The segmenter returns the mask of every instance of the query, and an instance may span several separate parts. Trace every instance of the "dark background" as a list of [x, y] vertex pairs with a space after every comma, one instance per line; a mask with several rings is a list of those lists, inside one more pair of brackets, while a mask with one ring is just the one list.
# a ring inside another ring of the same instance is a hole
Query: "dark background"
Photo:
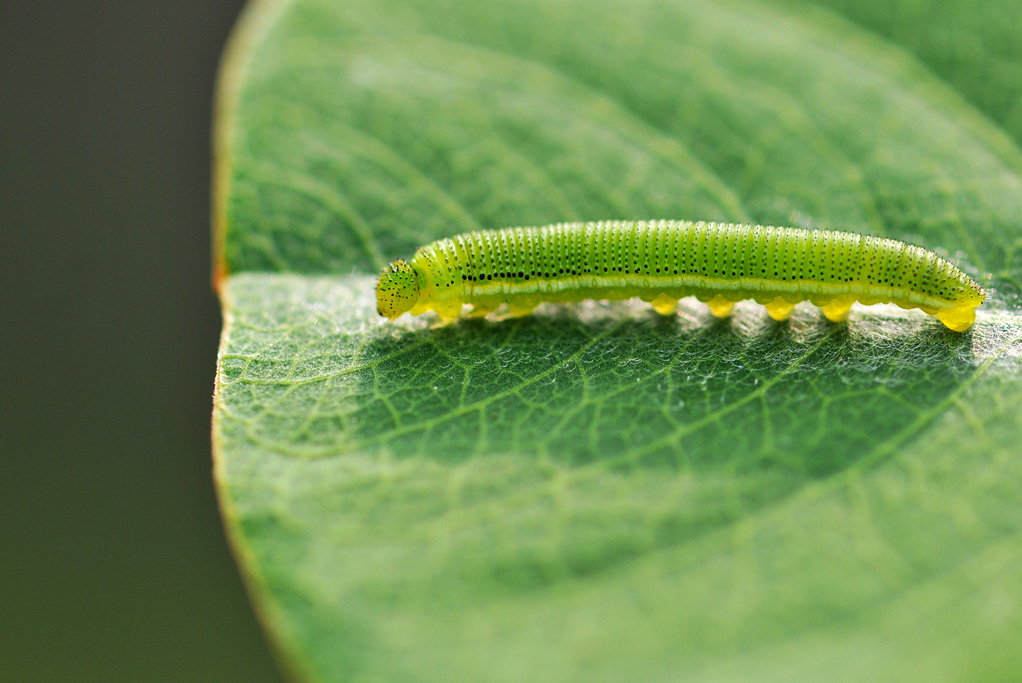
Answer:
[[209, 420], [220, 319], [209, 276], [209, 131], [216, 64], [242, 0], [166, 0], [54, 3], [13, 1], [0, 8], [0, 309], [3, 327], [0, 350], [0, 681], [276, 681], [280, 679], [247, 600], [221, 528], [211, 481]]

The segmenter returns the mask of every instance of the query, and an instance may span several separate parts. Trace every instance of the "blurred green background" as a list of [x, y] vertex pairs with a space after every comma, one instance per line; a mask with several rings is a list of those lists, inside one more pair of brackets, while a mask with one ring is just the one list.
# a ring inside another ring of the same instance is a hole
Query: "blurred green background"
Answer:
[[210, 478], [209, 417], [220, 318], [209, 284], [209, 133], [215, 70], [224, 41], [243, 3], [239, 0], [49, 3], [13, 1], [0, 8], [0, 232], [3, 327], [0, 372], [0, 421], [0, 681], [277, 681], [281, 680], [248, 604], [222, 532]]

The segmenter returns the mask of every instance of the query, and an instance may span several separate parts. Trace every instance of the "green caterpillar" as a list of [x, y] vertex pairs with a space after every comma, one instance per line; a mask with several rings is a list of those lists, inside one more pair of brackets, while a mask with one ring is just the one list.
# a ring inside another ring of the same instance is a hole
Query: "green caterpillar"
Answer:
[[506, 303], [511, 315], [527, 315], [540, 303], [640, 297], [664, 315], [674, 314], [679, 298], [693, 295], [707, 303], [714, 316], [728, 317], [736, 301], [754, 298], [775, 321], [789, 318], [796, 303], [807, 300], [820, 307], [829, 321], [845, 321], [853, 303], [893, 303], [937, 316], [949, 329], [962, 332], [975, 321], [975, 310], [986, 298], [982, 288], [953, 264], [929, 251], [894, 240], [843, 232], [689, 221], [609, 221], [473, 232], [439, 240], [419, 249], [409, 264], [400, 259], [383, 268], [376, 288], [378, 312], [391, 320], [409, 311], [414, 315], [436, 310], [444, 324], [457, 320], [464, 304], [472, 304], [471, 316], [484, 316]]

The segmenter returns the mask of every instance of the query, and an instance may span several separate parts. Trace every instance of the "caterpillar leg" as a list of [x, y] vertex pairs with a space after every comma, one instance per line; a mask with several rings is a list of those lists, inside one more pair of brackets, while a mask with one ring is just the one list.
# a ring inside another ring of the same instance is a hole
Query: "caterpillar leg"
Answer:
[[822, 306], [821, 309], [825, 317], [832, 322], [838, 323], [845, 321], [848, 317], [853, 300], [838, 298]]
[[675, 314], [677, 310], [678, 300], [664, 294], [660, 294], [650, 302], [652, 306], [659, 314], [667, 316]]
[[720, 295], [716, 295], [706, 303], [712, 315], [718, 318], [725, 318], [731, 315], [735, 302], [728, 299]]
[[456, 321], [459, 317], [462, 307], [462, 303], [434, 307], [435, 312], [439, 315], [439, 320], [435, 327], [439, 327], [448, 325]]
[[524, 302], [522, 303], [508, 303], [508, 312], [506, 316], [508, 318], [520, 317], [530, 315], [538, 305], [530, 302]]
[[420, 302], [418, 303], [409, 311], [410, 315], [415, 316], [421, 315], [428, 312], [432, 310], [431, 306]]
[[494, 311], [496, 307], [485, 306], [477, 304], [473, 304], [471, 310], [466, 317], [473, 318], [481, 318], [486, 316], [490, 313]]
[[975, 320], [975, 307], [957, 307], [959, 308], [944, 309], [937, 312], [937, 318], [950, 329], [957, 332], [962, 332], [968, 329], [972, 325]]
[[771, 301], [766, 303], [765, 307], [769, 316], [776, 321], [783, 321], [788, 319], [792, 314], [794, 305], [782, 297], [777, 297]]

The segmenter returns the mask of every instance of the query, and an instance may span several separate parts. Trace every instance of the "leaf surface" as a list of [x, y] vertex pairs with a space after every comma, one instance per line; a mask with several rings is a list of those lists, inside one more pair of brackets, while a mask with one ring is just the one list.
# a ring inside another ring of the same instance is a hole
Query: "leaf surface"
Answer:
[[[1001, 680], [1022, 667], [1022, 407], [1022, 318], [1017, 307], [1022, 271], [1022, 160], [1009, 108], [995, 108], [983, 85], [933, 68], [934, 45], [914, 56], [903, 31], [882, 31], [862, 17], [790, 3], [535, 0], [531, 2], [294, 0], [252, 4], [225, 60], [217, 135], [217, 273], [225, 315], [214, 415], [214, 456], [226, 523], [252, 594], [285, 664], [302, 680], [781, 680]], [[663, 217], [747, 221], [852, 230], [904, 239], [958, 258], [992, 292], [971, 332], [958, 335], [916, 311], [858, 306], [847, 325], [830, 325], [809, 305], [778, 326], [755, 304], [739, 304], [732, 320], [718, 323], [694, 300], [668, 320], [635, 301], [542, 307], [529, 318], [431, 328], [424, 318], [385, 324], [375, 313], [374, 272], [437, 237], [473, 229], [591, 219]], [[988, 84], [1019, 98], [1022, 86], [993, 77]]]

